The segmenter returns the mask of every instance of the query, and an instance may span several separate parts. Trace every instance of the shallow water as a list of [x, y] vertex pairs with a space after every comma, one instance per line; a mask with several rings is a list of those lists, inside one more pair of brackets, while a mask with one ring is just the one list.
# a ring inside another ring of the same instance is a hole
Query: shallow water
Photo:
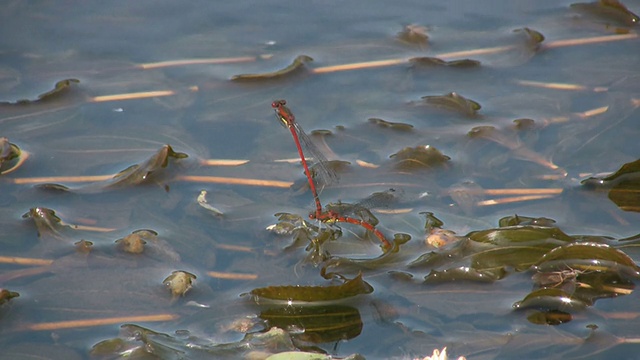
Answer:
[[[628, 358], [635, 352], [637, 300], [631, 264], [598, 262], [566, 283], [585, 290], [589, 275], [622, 272], [613, 294], [582, 309], [570, 309], [560, 326], [536, 325], [534, 310], [514, 311], [512, 305], [532, 291], [533, 268], [518, 269], [520, 258], [504, 266], [505, 275], [494, 281], [450, 280], [435, 284], [422, 282], [431, 271], [473, 266], [488, 245], [477, 239], [459, 257], [424, 266], [410, 266], [421, 254], [447, 253], [426, 244], [425, 212], [430, 212], [461, 239], [472, 231], [497, 228], [499, 219], [513, 215], [548, 218], [574, 241], [606, 243], [638, 261], [637, 240], [617, 241], [639, 234], [636, 169], [614, 185], [597, 190], [580, 184], [586, 177], [603, 177], [638, 159], [638, 29], [619, 20], [578, 13], [568, 2], [544, 1], [427, 3], [335, 2], [302, 5], [296, 2], [213, 4], [209, 2], [182, 4], [149, 2], [69, 3], [11, 2], [0, 13], [3, 36], [0, 44], [0, 122], [0, 135], [22, 150], [21, 157], [2, 164], [0, 182], [0, 287], [21, 294], [0, 307], [1, 359], [37, 354], [53, 359], [88, 358], [93, 344], [120, 336], [131, 347], [153, 342], [155, 350], [139, 358], [173, 358], [177, 355], [157, 344], [169, 344], [188, 358], [220, 357], [220, 344], [239, 342], [245, 333], [258, 334], [276, 322], [268, 312], [282, 310], [255, 306], [245, 294], [256, 288], [281, 285], [338, 285], [319, 276], [324, 265], [350, 279], [360, 273], [375, 290], [320, 310], [344, 314], [342, 320], [316, 325], [294, 316], [288, 332], [300, 350], [321, 350], [341, 358], [358, 352], [368, 358], [420, 358], [446, 346], [451, 354], [474, 359], [590, 356]], [[270, 102], [283, 98], [327, 158], [351, 163], [339, 168], [340, 181], [322, 189], [322, 203], [357, 202], [375, 192], [396, 189], [400, 199], [374, 212], [386, 237], [405, 232], [412, 239], [393, 255], [365, 263], [350, 260], [374, 259], [382, 254], [377, 239], [353, 224], [341, 224], [342, 237], [322, 244], [316, 258], [299, 232], [281, 236], [265, 229], [279, 221], [273, 214], [285, 212], [306, 218], [314, 206], [289, 132], [277, 124]], [[301, 72], [280, 78], [233, 82], [233, 75], [268, 73], [283, 69], [302, 53], [313, 58]], [[184, 296], [173, 296], [162, 283], [176, 269], [197, 275], [194, 285]], [[479, 68], [413, 66], [407, 59], [428, 56], [448, 60], [471, 59], [481, 61]], [[122, 239], [141, 229], [152, 230], [141, 253], [123, 250]], [[128, 338], [119, 327], [129, 322], [173, 337]], [[482, 105], [478, 111], [439, 96], [430, 106], [420, 98], [453, 92]], [[450, 158], [433, 164], [433, 155], [410, 154], [404, 161], [400, 150], [429, 145]], [[430, 39], [402, 42], [397, 35], [409, 24], [418, 38], [425, 31]], [[56, 94], [37, 98], [63, 79], [79, 79]], [[170, 156], [166, 164], [154, 157], [167, 144], [179, 155]], [[220, 216], [196, 201], [203, 189], [209, 204], [224, 213]], [[540, 31], [546, 39], [537, 46], [525, 29]], [[248, 356], [242, 348], [225, 349], [227, 358]], [[46, 183], [64, 184], [70, 191], [41, 188]], [[510, 258], [507, 250], [494, 259], [500, 265]], [[638, 1], [624, 2], [631, 11], [640, 12]], [[94, 243], [88, 253], [78, 243], [83, 239]], [[313, 331], [315, 326], [337, 327], [336, 331]], [[262, 351], [277, 353], [269, 340]], [[103, 358], [124, 356], [114, 349]], [[207, 61], [165, 63], [189, 58]], [[134, 163], [148, 170], [133, 174]], [[232, 164], [212, 160], [239, 160]]]

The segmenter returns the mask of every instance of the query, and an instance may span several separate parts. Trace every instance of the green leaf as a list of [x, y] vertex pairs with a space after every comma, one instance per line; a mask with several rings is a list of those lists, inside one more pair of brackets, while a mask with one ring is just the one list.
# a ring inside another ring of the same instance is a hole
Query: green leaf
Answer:
[[273, 286], [255, 289], [250, 292], [253, 300], [257, 303], [268, 302], [274, 300], [293, 302], [311, 303], [335, 301], [363, 294], [368, 294], [373, 292], [373, 287], [362, 279], [362, 274], [360, 274], [353, 279], [347, 280], [343, 285], [331, 286]]

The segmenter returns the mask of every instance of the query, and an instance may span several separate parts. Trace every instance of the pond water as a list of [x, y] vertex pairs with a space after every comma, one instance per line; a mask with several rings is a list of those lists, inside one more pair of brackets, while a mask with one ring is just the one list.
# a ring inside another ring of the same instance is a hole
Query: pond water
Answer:
[[[638, 294], [632, 290], [640, 275], [638, 171], [640, 104], [638, 1], [573, 4], [569, 1], [439, 1], [211, 2], [63, 2], [9, 1], [0, 13], [0, 173], [0, 358], [84, 359], [264, 358], [287, 351], [299, 351], [282, 358], [297, 359], [304, 353], [403, 359], [422, 358], [445, 346], [450, 355], [470, 359], [523, 358], [634, 358], [638, 352]], [[318, 185], [320, 205], [318, 214], [291, 133], [274, 114], [272, 101], [282, 99], [328, 162], [340, 180]], [[370, 199], [351, 209], [344, 205]], [[380, 240], [394, 245], [386, 250]]]

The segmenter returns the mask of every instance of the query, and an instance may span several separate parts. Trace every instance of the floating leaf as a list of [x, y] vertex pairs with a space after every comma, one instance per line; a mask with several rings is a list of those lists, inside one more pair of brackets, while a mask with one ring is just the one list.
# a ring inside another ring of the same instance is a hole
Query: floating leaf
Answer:
[[425, 47], [428, 43], [429, 36], [427, 34], [427, 29], [426, 27], [413, 24], [405, 26], [403, 30], [397, 34], [397, 39], [407, 44], [413, 45], [417, 45], [421, 47]]
[[149, 181], [154, 173], [163, 168], [167, 167], [170, 158], [180, 159], [187, 158], [187, 154], [175, 152], [170, 145], [164, 145], [162, 148], [146, 161], [140, 164], [133, 165], [114, 176], [107, 187], [111, 188], [115, 188], [140, 184]]
[[314, 343], [327, 343], [344, 340], [352, 339], [360, 335], [363, 327], [362, 320], [358, 309], [349, 306], [339, 305], [317, 306], [293, 306], [288, 305], [280, 307], [270, 308], [263, 311], [258, 316], [267, 322], [269, 327], [276, 327], [289, 330], [294, 339]]
[[314, 304], [314, 303], [335, 301], [363, 294], [368, 294], [373, 292], [373, 287], [362, 279], [362, 274], [360, 274], [352, 280], [347, 280], [344, 284], [335, 286], [272, 286], [264, 288], [258, 288], [251, 291], [250, 294], [256, 303], [268, 302], [275, 300], [299, 303], [307, 303]]
[[42, 103], [48, 101], [53, 100], [62, 96], [71, 90], [74, 84], [78, 84], [80, 81], [76, 79], [67, 79], [59, 81], [55, 84], [55, 88], [51, 90], [38, 96], [37, 100], [27, 100], [25, 99], [16, 101], [15, 103], [11, 103], [7, 102], [0, 103], [0, 105], [28, 105], [38, 103]]
[[263, 80], [275, 79], [279, 78], [297, 73], [300, 70], [304, 69], [306, 63], [313, 61], [311, 57], [304, 55], [300, 55], [294, 59], [293, 63], [283, 69], [273, 72], [269, 73], [255, 74], [245, 74], [235, 75], [231, 77], [231, 81], [240, 81]]
[[19, 293], [0, 288], [0, 305], [2, 305], [7, 302], [13, 298], [19, 297]]
[[196, 275], [185, 271], [173, 271], [172, 274], [163, 280], [163, 285], [169, 289], [173, 297], [184, 296], [192, 287], [193, 282], [196, 278]]
[[50, 236], [56, 238], [61, 238], [59, 231], [69, 227], [62, 224], [61, 219], [56, 215], [54, 210], [42, 207], [36, 207], [30, 209], [28, 213], [25, 214], [21, 217], [25, 219], [29, 218], [33, 220], [38, 232], [38, 236]]
[[574, 298], [569, 294], [560, 289], [552, 288], [544, 288], [532, 292], [525, 297], [524, 299], [513, 304], [513, 308], [517, 310], [526, 309], [530, 308], [547, 311], [575, 312], [576, 311], [585, 309], [588, 305], [580, 300]]
[[611, 247], [605, 244], [593, 243], [575, 243], [555, 248], [546, 254], [535, 264], [535, 268], [539, 271], [556, 271], [568, 266], [574, 269], [585, 271], [609, 271], [622, 272], [627, 275], [635, 277], [640, 276], [640, 269], [630, 257], [620, 250]]
[[418, 67], [438, 67], [445, 66], [443, 67], [464, 68], [471, 68], [478, 67], [481, 65], [480, 61], [473, 60], [469, 59], [464, 59], [448, 61], [433, 57], [415, 57], [408, 60], [413, 66]]
[[533, 49], [537, 49], [541, 43], [546, 39], [540, 32], [529, 28], [525, 27], [523, 28], [514, 30], [515, 33], [523, 33], [526, 37], [526, 46]]
[[14, 144], [9, 142], [8, 138], [4, 137], [0, 137], [0, 174], [3, 174], [9, 172], [9, 164], [12, 160], [20, 157], [21, 151], [18, 146]]
[[520, 225], [507, 227], [470, 232], [467, 236], [473, 241], [498, 245], [524, 244], [525, 243], [539, 244], [548, 243], [554, 247], [574, 241], [574, 238], [566, 234], [559, 229], [554, 227], [548, 227], [528, 225]]
[[424, 145], [426, 146], [407, 147], [390, 156], [394, 161], [396, 169], [407, 171], [422, 169], [428, 169], [445, 164], [446, 162], [450, 160], [450, 157], [444, 155], [437, 149], [429, 145]]
[[595, 16], [601, 19], [620, 23], [627, 26], [632, 26], [638, 24], [640, 21], [640, 17], [632, 12], [618, 0], [600, 0], [589, 3], [575, 3], [570, 5], [572, 9], [587, 14]]
[[478, 111], [481, 109], [481, 105], [477, 102], [462, 96], [455, 92], [451, 92], [444, 95], [426, 96], [422, 97], [422, 103], [429, 106], [440, 109], [457, 112], [468, 117], [476, 116]]
[[504, 217], [499, 220], [499, 227], [505, 227], [521, 225], [530, 225], [548, 227], [553, 227], [555, 223], [555, 220], [543, 217], [536, 218], [524, 216], [515, 215], [511, 216]]
[[413, 130], [413, 125], [403, 123], [395, 122], [391, 122], [378, 118], [369, 118], [368, 121], [373, 124], [383, 128], [389, 128], [394, 130], [403, 131], [409, 131]]
[[468, 281], [491, 282], [501, 279], [506, 275], [506, 271], [502, 268], [478, 270], [473, 268], [463, 266], [461, 267], [452, 268], [441, 271], [433, 270], [425, 277], [425, 282], [430, 284], [437, 283], [455, 281]]
[[602, 178], [589, 178], [580, 182], [586, 189], [603, 189], [608, 190], [608, 198], [612, 201], [621, 209], [625, 211], [629, 211], [640, 212], [640, 159], [632, 162], [624, 164], [619, 170], [612, 174]]

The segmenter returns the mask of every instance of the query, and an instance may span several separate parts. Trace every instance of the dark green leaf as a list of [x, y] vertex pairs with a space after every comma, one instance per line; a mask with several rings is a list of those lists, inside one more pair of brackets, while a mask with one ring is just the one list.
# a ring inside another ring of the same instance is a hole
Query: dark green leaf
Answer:
[[251, 291], [250, 294], [256, 303], [261, 303], [266, 301], [275, 300], [312, 303], [330, 301], [334, 301], [362, 294], [368, 294], [373, 292], [373, 287], [362, 279], [362, 273], [355, 278], [347, 281], [344, 284], [335, 286], [272, 286], [264, 288], [258, 288]]
[[628, 255], [621, 251], [604, 244], [592, 243], [575, 243], [555, 248], [543, 256], [535, 265], [536, 269], [543, 272], [550, 271], [557, 271], [558, 268], [562, 269], [568, 266], [574, 269], [585, 271], [609, 271], [622, 272], [627, 275], [636, 277], [640, 275], [640, 269]]
[[513, 304], [514, 309], [518, 310], [531, 308], [546, 311], [574, 312], [586, 308], [587, 304], [574, 298], [569, 294], [560, 289], [552, 288], [545, 288], [536, 290], [527, 295], [524, 299]]
[[294, 74], [300, 70], [304, 69], [306, 63], [313, 61], [311, 57], [305, 55], [301, 55], [294, 59], [293, 63], [283, 69], [274, 72], [258, 74], [245, 74], [235, 75], [231, 77], [231, 81], [243, 81], [266, 80], [275, 79]]
[[351, 339], [357, 337], [361, 333], [363, 326], [362, 320], [359, 311], [355, 308], [349, 306], [339, 305], [317, 306], [287, 306], [271, 308], [262, 311], [258, 316], [267, 322], [270, 327], [276, 327], [284, 329], [295, 327], [305, 331], [291, 335], [297, 340], [306, 341], [312, 343], [326, 343]]

